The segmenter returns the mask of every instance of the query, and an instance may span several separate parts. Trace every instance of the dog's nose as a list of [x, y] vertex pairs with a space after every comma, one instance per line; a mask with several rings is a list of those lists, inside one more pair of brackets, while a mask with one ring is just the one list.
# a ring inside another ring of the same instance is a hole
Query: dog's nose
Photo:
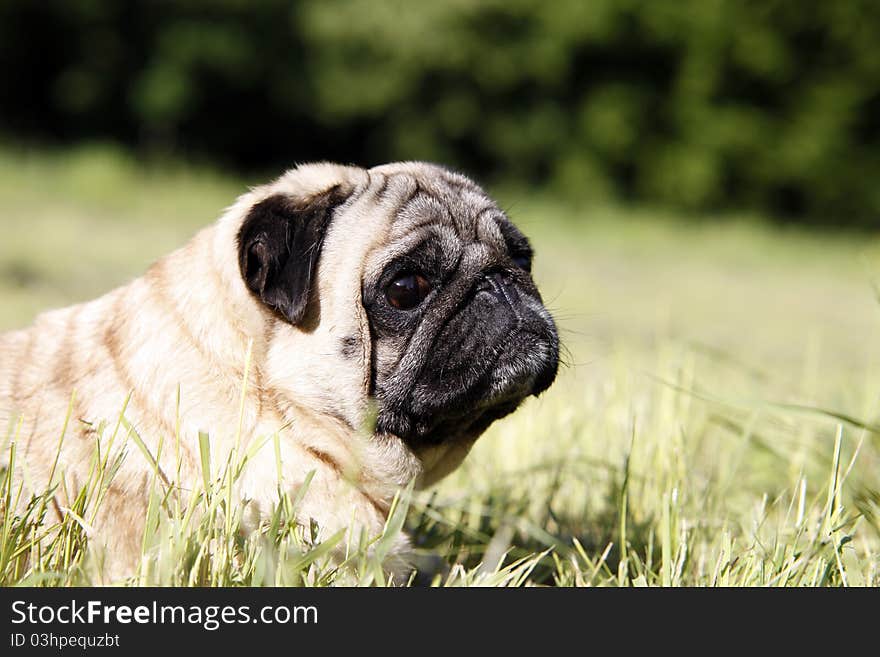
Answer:
[[506, 301], [511, 304], [519, 299], [519, 295], [512, 276], [508, 273], [503, 271], [496, 271], [485, 274], [478, 282], [476, 288], [477, 293], [484, 291], [493, 295], [500, 301]]

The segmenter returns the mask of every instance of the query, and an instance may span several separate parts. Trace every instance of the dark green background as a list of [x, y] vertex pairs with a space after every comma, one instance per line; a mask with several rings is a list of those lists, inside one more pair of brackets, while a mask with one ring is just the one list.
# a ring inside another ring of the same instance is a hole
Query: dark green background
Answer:
[[89, 139], [122, 141], [144, 155], [170, 155], [249, 172], [269, 172], [304, 160], [331, 159], [369, 165], [393, 159], [433, 159], [459, 167], [485, 181], [534, 185], [575, 201], [613, 198], [655, 204], [698, 214], [721, 209], [755, 209], [781, 219], [841, 226], [880, 227], [880, 2], [869, 0], [738, 1], [710, 0], [606, 0], [397, 2], [342, 0], [303, 2], [224, 0], [56, 1], [0, 0], [0, 138], [15, 144], [63, 144]]

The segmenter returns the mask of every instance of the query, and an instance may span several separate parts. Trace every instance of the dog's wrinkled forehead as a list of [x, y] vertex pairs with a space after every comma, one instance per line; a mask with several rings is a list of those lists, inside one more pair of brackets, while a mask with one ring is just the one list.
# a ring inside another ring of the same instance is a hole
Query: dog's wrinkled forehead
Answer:
[[[438, 244], [444, 260], [444, 269], [452, 269], [461, 264], [485, 266], [508, 253], [513, 248], [530, 251], [527, 241], [484, 190], [468, 178], [439, 166], [420, 163], [403, 163], [379, 167], [369, 170], [374, 185], [379, 185], [378, 196], [395, 200], [388, 234], [382, 249], [371, 255], [367, 271], [377, 275], [387, 263], [411, 251], [426, 241], [435, 240]], [[375, 176], [381, 176], [381, 183], [375, 180]]]

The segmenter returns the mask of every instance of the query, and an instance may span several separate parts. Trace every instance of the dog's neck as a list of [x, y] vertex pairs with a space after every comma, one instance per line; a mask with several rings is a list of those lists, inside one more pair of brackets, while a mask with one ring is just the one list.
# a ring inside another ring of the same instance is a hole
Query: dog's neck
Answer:
[[[246, 289], [233, 257], [235, 224], [229, 217], [241, 216], [235, 205], [221, 220], [196, 236], [191, 243], [156, 265], [173, 271], [175, 259], [206, 263], [214, 270], [201, 275], [208, 286], [180, 302], [193, 310], [184, 317], [188, 331], [201, 337], [210, 361], [225, 369], [225, 377], [213, 382], [226, 390], [223, 394], [240, 414], [241, 437], [248, 442], [279, 431], [282, 441], [289, 441], [340, 471], [349, 480], [386, 503], [398, 489], [421, 474], [421, 462], [398, 437], [373, 437], [369, 428], [371, 404], [368, 394], [369, 372], [369, 328], [351, 306], [359, 303], [359, 280], [346, 300], [332, 272], [319, 272], [318, 286], [324, 286], [321, 305], [312, 307], [302, 326], [292, 326], [261, 304]], [[253, 201], [246, 197], [238, 203], [245, 206]], [[199, 250], [210, 257], [193, 257]]]

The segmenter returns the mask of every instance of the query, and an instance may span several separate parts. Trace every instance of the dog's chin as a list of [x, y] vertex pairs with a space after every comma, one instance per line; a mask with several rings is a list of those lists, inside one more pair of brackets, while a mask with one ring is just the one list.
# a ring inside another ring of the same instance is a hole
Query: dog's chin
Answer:
[[523, 386], [520, 393], [514, 394], [502, 387], [505, 392], [502, 396], [502, 400], [495, 403], [486, 400], [482, 407], [474, 409], [468, 413], [455, 410], [448, 411], [430, 431], [415, 438], [411, 437], [405, 441], [422, 465], [422, 473], [416, 483], [419, 488], [428, 487], [439, 481], [457, 468], [468, 454], [479, 437], [496, 421], [513, 412], [528, 395], [527, 388]]

